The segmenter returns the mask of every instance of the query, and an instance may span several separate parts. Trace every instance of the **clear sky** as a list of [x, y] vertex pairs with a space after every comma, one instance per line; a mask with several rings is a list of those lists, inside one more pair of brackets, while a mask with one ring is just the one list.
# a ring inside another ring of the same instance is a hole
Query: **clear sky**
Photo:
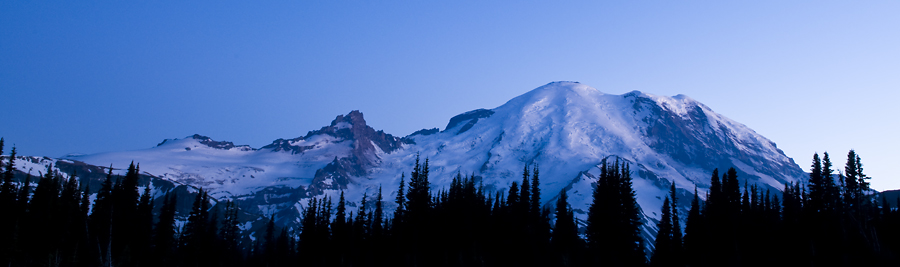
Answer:
[[829, 151], [838, 170], [843, 168], [847, 150], [856, 148], [876, 190], [900, 188], [900, 176], [889, 168], [897, 165], [900, 78], [900, 1], [297, 1], [112, 1], [0, 1], [0, 135], [18, 147], [20, 154], [56, 157], [71, 153], [91, 153], [149, 148], [166, 138], [180, 138], [197, 133], [259, 148], [275, 139], [297, 137], [326, 125], [337, 115], [360, 109], [371, 126], [401, 137], [421, 128], [444, 127], [451, 116], [477, 108], [495, 108], [512, 98], [554, 80], [579, 81], [607, 93], [620, 94], [634, 90], [661, 95], [685, 94], [770, 138], [806, 171], [813, 153]]

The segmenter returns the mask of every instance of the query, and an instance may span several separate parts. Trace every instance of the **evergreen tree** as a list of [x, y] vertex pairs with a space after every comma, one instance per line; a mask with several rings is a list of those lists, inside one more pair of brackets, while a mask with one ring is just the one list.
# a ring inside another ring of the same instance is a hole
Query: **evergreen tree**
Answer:
[[552, 233], [551, 240], [551, 245], [558, 256], [557, 266], [573, 266], [579, 263], [578, 255], [581, 240], [578, 235], [577, 226], [574, 219], [574, 213], [568, 205], [566, 191], [561, 189], [556, 205], [556, 211], [555, 215], [556, 219], [555, 226]]
[[139, 264], [148, 260], [150, 256], [148, 252], [151, 247], [153, 231], [153, 211], [154, 207], [152, 199], [151, 186], [149, 183], [145, 188], [143, 193], [140, 198], [137, 209], [137, 217], [135, 220], [134, 231], [135, 233], [133, 243], [135, 248], [134, 252], [136, 260]]
[[208, 255], [202, 255], [206, 247], [212, 245], [208, 235], [210, 226], [209, 211], [209, 198], [206, 192], [201, 188], [196, 196], [189, 216], [179, 239], [179, 250], [182, 254], [183, 264], [187, 266], [195, 266], [201, 264], [200, 259]]
[[62, 235], [59, 230], [62, 225], [58, 225], [61, 219], [58, 208], [60, 199], [60, 181], [56, 174], [52, 164], [49, 164], [46, 171], [36, 187], [33, 195], [28, 207], [25, 223], [21, 225], [23, 247], [25, 252], [26, 263], [35, 264], [47, 264], [54, 265], [61, 264], [60, 260], [61, 256], [59, 249], [62, 245], [58, 237]]
[[651, 266], [675, 266], [674, 256], [673, 229], [671, 210], [668, 197], [666, 197], [663, 203], [660, 220], [657, 224], [657, 229], [658, 229], [655, 241], [655, 250], [651, 258]]
[[112, 251], [113, 261], [117, 263], [129, 265], [136, 264], [135, 254], [140, 252], [139, 245], [136, 243], [138, 239], [138, 227], [131, 227], [139, 224], [138, 219], [137, 210], [140, 197], [138, 189], [139, 177], [139, 169], [132, 161], [124, 178], [117, 180], [111, 196], [112, 212]]
[[419, 159], [417, 154], [416, 161], [411, 177], [407, 194], [407, 199], [405, 208], [408, 213], [406, 218], [418, 225], [424, 222], [420, 221], [426, 219], [432, 204], [432, 200], [430, 190], [430, 186], [428, 178], [428, 159], [426, 159], [424, 166], [419, 166]]
[[[277, 255], [276, 242], [275, 214], [272, 213], [266, 225], [265, 235], [262, 253], [260, 254], [265, 255], [265, 262], [269, 265], [278, 266], [281, 264]], [[310, 224], [308, 229], [313, 231], [309, 231], [308, 235], [312, 236], [312, 232], [314, 231], [315, 214], [315, 202], [313, 198], [310, 198], [309, 202], [310, 206], [307, 207], [307, 213], [312, 212], [312, 217], [304, 217], [304, 220], [310, 222], [305, 224]], [[302, 234], [300, 238], [304, 238]]]
[[[0, 187], [0, 214], [3, 214], [4, 219], [0, 220], [0, 264], [7, 265], [12, 265], [15, 254], [15, 246], [17, 242], [16, 238], [17, 232], [16, 228], [20, 215], [17, 209], [16, 187], [13, 183], [13, 172], [15, 164], [15, 147], [8, 157], [8, 161], [5, 165], [5, 170], [2, 176], [3, 181]], [[3, 138], [0, 138], [0, 155], [2, 155], [4, 143]], [[27, 203], [27, 198], [21, 201]]]
[[154, 236], [154, 258], [152, 262], [158, 263], [156, 265], [169, 265], [174, 264], [172, 258], [176, 243], [176, 228], [175, 219], [177, 202], [177, 198], [176, 194], [167, 192], [163, 198], [163, 205], [160, 211], [159, 217]]
[[225, 254], [221, 261], [221, 265], [228, 266], [234, 266], [243, 261], [241, 255], [239, 234], [240, 236], [239, 219], [239, 210], [236, 204], [232, 201], [225, 201], [225, 213], [219, 235], [219, 239], [222, 240], [222, 249]]
[[402, 229], [403, 219], [405, 215], [406, 196], [404, 195], [405, 183], [405, 174], [401, 173], [401, 179], [395, 200], [397, 207], [394, 212], [391, 230], [395, 235], [399, 235]]
[[99, 264], [103, 266], [112, 266], [112, 234], [113, 210], [112, 187], [113, 187], [112, 174], [113, 169], [110, 165], [105, 181], [101, 185], [101, 187], [94, 202], [89, 221], [91, 226], [90, 231], [93, 237], [91, 242], [96, 242], [100, 256]]
[[688, 264], [692, 266], [702, 266], [702, 254], [704, 250], [702, 249], [705, 244], [704, 229], [704, 219], [701, 214], [699, 194], [695, 184], [694, 192], [694, 196], [691, 202], [691, 207], [689, 211], [684, 231], [685, 232], [683, 244], [684, 250], [686, 254], [683, 258], [686, 259]]
[[640, 230], [642, 223], [639, 216], [640, 209], [636, 202], [630, 175], [630, 167], [626, 163], [620, 164], [617, 159], [613, 166], [608, 166], [605, 160], [601, 165], [601, 172], [593, 195], [594, 199], [588, 211], [587, 231], [588, 245], [599, 261], [615, 266], [640, 266], [646, 264], [646, 259], [643, 248], [643, 240]]
[[532, 198], [531, 199], [530, 211], [533, 216], [538, 217], [541, 212], [541, 199], [540, 186], [539, 173], [539, 169], [536, 163], [533, 169], [531, 189]]
[[[0, 187], [0, 207], [13, 207], [16, 202], [16, 188], [13, 182], [15, 166], [16, 149], [14, 146], [7, 159], [7, 161], [3, 175], [3, 183]], [[2, 154], [1, 150], [0, 154]]]
[[383, 188], [379, 187], [377, 198], [375, 205], [374, 217], [372, 225], [373, 236], [376, 238], [380, 238], [383, 234], [383, 222], [384, 224], [382, 203], [383, 199], [382, 193], [382, 189]]
[[519, 196], [519, 209], [520, 209], [519, 213], [524, 216], [528, 216], [526, 215], [529, 214], [531, 207], [531, 197], [529, 177], [530, 173], [526, 164], [523, 173], [523, 179], [521, 185]]
[[824, 154], [823, 152], [822, 167], [822, 176], [823, 180], [824, 200], [823, 199], [824, 207], [828, 212], [834, 212], [837, 207], [837, 203], [840, 203], [839, 194], [834, 182], [832, 164], [829, 155], [826, 151]]
[[681, 224], [679, 215], [678, 214], [677, 199], [677, 195], [676, 188], [674, 182], [673, 182], [670, 189], [671, 207], [672, 238], [671, 242], [673, 257], [673, 264], [678, 266], [682, 265], [681, 257], [683, 254], [683, 237]]
[[507, 197], [506, 204], [508, 208], [509, 206], [509, 213], [511, 214], [515, 214], [515, 212], [519, 206], [519, 197], [518, 193], [519, 191], [517, 182], [513, 181], [510, 187]]
[[844, 169], [844, 173], [840, 176], [842, 178], [841, 181], [844, 187], [843, 201], [844, 203], [844, 212], [849, 214], [858, 215], [856, 212], [860, 205], [861, 189], [859, 183], [859, 176], [857, 172], [858, 169], [857, 164], [857, 157], [854, 150], [849, 150], [847, 157], [847, 161]]

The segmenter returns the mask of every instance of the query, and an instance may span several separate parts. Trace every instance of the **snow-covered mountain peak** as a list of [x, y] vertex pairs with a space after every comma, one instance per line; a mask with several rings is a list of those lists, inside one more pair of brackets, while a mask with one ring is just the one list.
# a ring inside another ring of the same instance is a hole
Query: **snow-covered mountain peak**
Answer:
[[[575, 82], [553, 82], [529, 91], [493, 109], [476, 109], [452, 117], [444, 129], [424, 129], [402, 138], [385, 133], [367, 125], [363, 113], [355, 110], [337, 117], [328, 125], [291, 139], [279, 139], [257, 150], [243, 150], [229, 142], [215, 141], [205, 136], [195, 135], [184, 139], [166, 140], [157, 147], [146, 150], [68, 157], [100, 166], [126, 166], [132, 160], [141, 163], [141, 170], [162, 179], [207, 189], [216, 197], [235, 198], [245, 203], [243, 207], [264, 218], [276, 212], [291, 225], [299, 215], [301, 199], [324, 194], [335, 198], [342, 190], [349, 199], [357, 199], [381, 187], [385, 188], [385, 200], [394, 197], [402, 174], [411, 171], [417, 156], [429, 160], [431, 186], [436, 190], [447, 187], [458, 172], [474, 175], [490, 192], [505, 192], [512, 181], [521, 181], [522, 167], [540, 165], [542, 200], [549, 204], [562, 189], [566, 191], [578, 217], [584, 218], [599, 171], [597, 167], [604, 159], [614, 158], [631, 164], [639, 204], [647, 211], [658, 210], [672, 182], [685, 194], [691, 193], [695, 183], [702, 190], [708, 186], [710, 171], [735, 167], [741, 180], [777, 188], [781, 183], [802, 179], [803, 171], [769, 140], [745, 126], [713, 111], [708, 107], [685, 95], [662, 96], [636, 91], [620, 95], [606, 94], [592, 87]], [[658, 214], [645, 214], [651, 218], [658, 218]]]
[[574, 102], [580, 99], [590, 99], [604, 94], [596, 89], [586, 85], [576, 82], [561, 81], [559, 82], [552, 82], [532, 90], [526, 93], [512, 99], [497, 109], [509, 106], [525, 108], [529, 106], [555, 104], [561, 104]]

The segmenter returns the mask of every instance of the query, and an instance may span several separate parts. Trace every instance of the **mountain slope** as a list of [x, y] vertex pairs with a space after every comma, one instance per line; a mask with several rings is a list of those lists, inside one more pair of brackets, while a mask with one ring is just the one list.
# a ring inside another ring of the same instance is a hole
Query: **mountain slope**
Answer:
[[699, 102], [682, 95], [671, 97], [657, 96], [636, 91], [621, 95], [605, 94], [589, 86], [572, 82], [553, 82], [517, 97], [496, 108], [470, 111], [451, 118], [445, 130], [422, 130], [402, 139], [367, 126], [361, 112], [354, 111], [336, 118], [330, 125], [299, 138], [275, 140], [272, 144], [257, 149], [220, 142], [198, 135], [176, 140], [167, 140], [156, 147], [144, 150], [69, 157], [100, 166], [125, 166], [131, 161], [140, 162], [142, 172], [173, 182], [208, 189], [215, 198], [235, 198], [244, 210], [264, 218], [275, 212], [280, 224], [295, 227], [304, 198], [321, 195], [337, 196], [341, 189], [345, 191], [347, 199], [358, 203], [364, 192], [371, 196], [378, 187], [384, 187], [385, 199], [393, 199], [402, 173], [409, 173], [417, 155], [430, 160], [432, 189], [446, 188], [457, 172], [475, 175], [488, 191], [504, 192], [512, 181], [519, 181], [524, 165], [540, 167], [544, 203], [550, 203], [561, 190], [566, 190], [578, 217], [584, 220], [600, 162], [608, 157], [632, 164], [635, 189], [648, 221], [657, 219], [662, 196], [673, 181], [686, 199], [696, 184], [702, 191], [707, 185], [712, 168], [737, 168], [741, 180], [777, 188], [784, 182], [797, 181], [804, 177], [802, 170], [769, 140], [743, 125], [718, 114]]

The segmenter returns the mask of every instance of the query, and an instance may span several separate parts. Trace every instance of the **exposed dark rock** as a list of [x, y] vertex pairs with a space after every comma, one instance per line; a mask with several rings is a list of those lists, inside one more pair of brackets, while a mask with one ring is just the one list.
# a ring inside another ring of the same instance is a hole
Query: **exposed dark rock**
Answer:
[[353, 154], [359, 158], [361, 163], [369, 164], [369, 157], [374, 155], [376, 145], [384, 153], [390, 153], [400, 148], [403, 142], [401, 138], [385, 133], [381, 130], [376, 131], [371, 127], [367, 125], [362, 113], [357, 110], [355, 110], [346, 115], [338, 115], [332, 122], [330, 126], [323, 127], [318, 130], [308, 132], [305, 136], [287, 140], [283, 139], [277, 139], [271, 144], [263, 147], [262, 149], [270, 149], [274, 151], [290, 151], [294, 154], [301, 153], [306, 150], [314, 148], [311, 146], [295, 146], [290, 143], [307, 139], [314, 136], [326, 134], [344, 140], [349, 140], [353, 141]]
[[489, 117], [494, 114], [494, 111], [486, 109], [477, 109], [457, 115], [451, 118], [448, 124], [445, 128], [444, 131], [451, 129], [462, 123], [465, 123], [460, 129], [457, 133], [458, 134], [462, 133], [468, 130], [477, 123], [478, 119], [483, 118]]
[[438, 128], [433, 128], [429, 129], [422, 129], [414, 132], [406, 137], [405, 138], [413, 137], [414, 136], [418, 135], [425, 136], [435, 134], [440, 132]]

